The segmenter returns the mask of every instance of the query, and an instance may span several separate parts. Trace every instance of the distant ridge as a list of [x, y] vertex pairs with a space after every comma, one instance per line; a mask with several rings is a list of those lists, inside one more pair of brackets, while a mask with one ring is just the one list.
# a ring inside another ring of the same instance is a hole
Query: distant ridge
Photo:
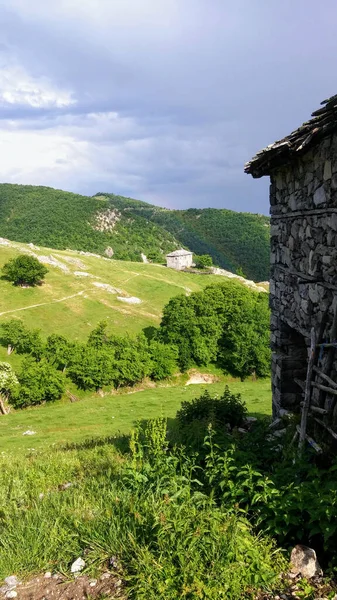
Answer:
[[152, 262], [163, 262], [166, 254], [183, 246], [198, 254], [211, 254], [214, 263], [223, 268], [246, 276], [256, 281], [267, 280], [269, 275], [269, 218], [264, 216], [213, 208], [180, 210], [168, 210], [143, 202], [108, 193], [99, 193], [92, 197], [80, 195], [48, 187], [11, 184], [0, 184], [0, 236], [19, 242], [31, 243], [61, 249], [83, 250], [124, 260], [141, 261], [144, 254]]

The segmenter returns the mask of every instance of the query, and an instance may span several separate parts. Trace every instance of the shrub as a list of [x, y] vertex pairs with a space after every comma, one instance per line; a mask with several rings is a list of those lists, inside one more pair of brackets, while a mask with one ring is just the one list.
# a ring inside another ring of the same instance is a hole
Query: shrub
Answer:
[[82, 389], [93, 389], [97, 390], [103, 386], [111, 384], [114, 380], [117, 374], [116, 363], [113, 352], [106, 348], [102, 348], [98, 349], [90, 346], [81, 345], [76, 347], [68, 369], [68, 375], [77, 386]]
[[205, 268], [210, 267], [213, 265], [213, 261], [211, 256], [207, 254], [203, 255], [197, 256], [196, 255], [195, 260], [196, 267], [201, 269]]
[[240, 394], [232, 394], [227, 385], [224, 392], [220, 398], [212, 397], [207, 389], [201, 396], [190, 401], [183, 401], [180, 409], [177, 413], [177, 418], [181, 427], [185, 427], [197, 421], [207, 426], [211, 423], [212, 425], [221, 427], [222, 429], [228, 424], [232, 428], [240, 425], [247, 412], [246, 404], [242, 401]]
[[176, 347], [161, 343], [153, 339], [150, 344], [149, 349], [151, 360], [152, 358], [151, 377], [153, 380], [158, 381], [172, 376], [175, 372], [177, 368], [178, 350]]
[[46, 359], [58, 369], [65, 371], [66, 368], [71, 361], [74, 355], [76, 345], [68, 340], [63, 336], [56, 334], [52, 334], [47, 338], [47, 342], [44, 351], [44, 355]]
[[48, 363], [43, 361], [38, 363], [30, 359], [26, 359], [22, 365], [22, 369], [18, 376], [19, 386], [9, 397], [9, 402], [16, 408], [23, 408], [29, 406], [40, 404], [44, 402], [51, 402], [60, 399], [65, 390], [65, 386], [64, 377], [53, 366]]
[[3, 276], [7, 280], [11, 281], [16, 285], [21, 285], [35, 286], [41, 283], [48, 271], [44, 265], [40, 263], [38, 259], [32, 256], [26, 254], [22, 254], [5, 264], [2, 270]]
[[43, 345], [39, 330], [30, 330], [26, 328], [21, 320], [13, 319], [5, 322], [0, 325], [0, 344], [8, 347], [8, 355], [15, 351], [20, 354], [31, 354], [37, 358], [41, 358], [43, 351]]

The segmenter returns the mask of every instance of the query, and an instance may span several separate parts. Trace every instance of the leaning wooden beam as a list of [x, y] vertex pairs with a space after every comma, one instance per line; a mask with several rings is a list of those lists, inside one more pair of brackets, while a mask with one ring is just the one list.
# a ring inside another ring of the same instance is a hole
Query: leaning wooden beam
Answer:
[[331, 436], [336, 440], [337, 440], [337, 433], [336, 433], [322, 421], [320, 419], [316, 418], [315, 417], [315, 421], [319, 424], [330, 433]]
[[298, 378], [294, 378], [295, 383], [304, 391], [305, 389], [305, 381], [301, 380]]
[[[306, 433], [305, 438], [306, 440], [313, 449], [319, 454], [321, 454], [323, 451], [321, 447], [315, 442], [315, 440], [308, 435]], [[297, 426], [297, 430], [299, 434], [300, 432], [300, 426]]]
[[331, 378], [321, 371], [318, 367], [314, 366], [313, 369], [316, 373], [332, 387], [336, 389], [337, 389], [337, 383], [332, 380]]
[[[328, 411], [322, 408], [312, 405], [310, 407], [310, 412], [314, 412], [318, 413], [322, 415], [324, 415], [328, 414]], [[303, 406], [303, 402], [301, 402], [300, 404], [301, 408]]]
[[316, 342], [316, 335], [313, 327], [311, 330], [311, 339], [310, 350], [308, 360], [307, 372], [305, 388], [304, 397], [304, 402], [302, 411], [301, 420], [299, 440], [299, 447], [300, 451], [303, 448], [306, 435], [307, 421], [310, 403], [311, 395], [311, 382], [314, 363], [315, 358]]
[[311, 386], [314, 387], [331, 394], [337, 396], [337, 390], [321, 384], [315, 383], [317, 382], [311, 382]]

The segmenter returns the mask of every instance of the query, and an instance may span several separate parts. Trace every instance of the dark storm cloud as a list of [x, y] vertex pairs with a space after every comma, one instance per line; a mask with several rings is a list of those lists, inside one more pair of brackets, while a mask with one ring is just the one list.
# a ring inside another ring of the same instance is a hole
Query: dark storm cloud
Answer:
[[[335, 27], [337, 9], [334, 0], [326, 0], [321, 11], [313, 0], [286, 0], [282, 3], [214, 0], [113, 0], [71, 0], [52, 6], [42, 1], [2, 0], [0, 4], [0, 66], [9, 72], [16, 64], [23, 68], [31, 83], [17, 81], [21, 93], [8, 91], [0, 106], [0, 129], [22, 142], [19, 132], [34, 136], [37, 160], [45, 142], [53, 148], [51, 163], [43, 182], [85, 193], [95, 193], [98, 189], [132, 196], [173, 207], [214, 206], [261, 212], [268, 211], [268, 181], [254, 181], [243, 173], [243, 164], [256, 150], [284, 135], [304, 121], [323, 98], [337, 92], [337, 81], [334, 75], [337, 50]], [[40, 164], [18, 167], [28, 183], [41, 182]], [[38, 91], [35, 95], [29, 90], [47, 79], [50, 83], [49, 92]], [[57, 100], [58, 90], [71, 98], [68, 103]], [[69, 145], [58, 155], [60, 140]], [[31, 96], [36, 98], [35, 105], [29, 104]]]

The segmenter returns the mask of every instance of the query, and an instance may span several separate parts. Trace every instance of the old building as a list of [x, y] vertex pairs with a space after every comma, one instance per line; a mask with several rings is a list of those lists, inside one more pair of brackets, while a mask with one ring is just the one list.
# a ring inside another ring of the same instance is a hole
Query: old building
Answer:
[[188, 268], [192, 266], [193, 260], [193, 256], [192, 252], [182, 249], [170, 253], [166, 257], [167, 263], [167, 267], [172, 268], [178, 270], [183, 270], [184, 268]]
[[337, 342], [337, 280], [337, 95], [323, 102], [321, 108], [312, 113], [312, 118], [286, 137], [262, 150], [245, 165], [245, 171], [255, 178], [270, 175], [271, 249], [271, 279], [270, 284], [272, 367], [273, 413], [276, 418], [282, 408], [299, 413], [307, 374], [308, 349], [312, 327], [316, 336], [313, 376], [310, 382], [312, 419], [318, 428], [330, 426], [337, 430]]

